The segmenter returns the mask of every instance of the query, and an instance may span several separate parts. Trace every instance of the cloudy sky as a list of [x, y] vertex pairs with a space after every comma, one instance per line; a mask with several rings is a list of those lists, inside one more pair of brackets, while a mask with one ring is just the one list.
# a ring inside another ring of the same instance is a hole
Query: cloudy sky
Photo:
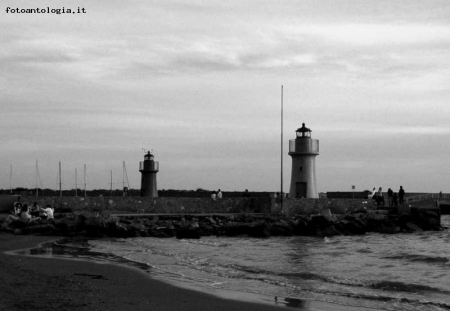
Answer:
[[[350, 191], [352, 185], [361, 190], [377, 187], [398, 189], [402, 184], [407, 192], [450, 192], [450, 1], [384, 0], [202, 1], [121, 1], [1, 0], [0, 12], [0, 188], [9, 188], [11, 166], [13, 187], [35, 187], [36, 160], [39, 166], [40, 187], [57, 189], [58, 163], [62, 163], [63, 189], [75, 188], [75, 168], [78, 172], [78, 186], [83, 182], [83, 165], [87, 165], [87, 189], [109, 188], [111, 169], [115, 188], [121, 188], [122, 164], [125, 160], [131, 188], [140, 188], [139, 162], [144, 158], [142, 148], [152, 149], [160, 165], [158, 189], [205, 189], [280, 191], [280, 86], [284, 85], [284, 190], [289, 191], [291, 160], [288, 154], [288, 140], [295, 138], [295, 131], [304, 122], [312, 131], [313, 138], [320, 140], [320, 154], [315, 161], [319, 191]], [[6, 13], [7, 7], [22, 9], [32, 8], [86, 10], [84, 14], [34, 14]]]

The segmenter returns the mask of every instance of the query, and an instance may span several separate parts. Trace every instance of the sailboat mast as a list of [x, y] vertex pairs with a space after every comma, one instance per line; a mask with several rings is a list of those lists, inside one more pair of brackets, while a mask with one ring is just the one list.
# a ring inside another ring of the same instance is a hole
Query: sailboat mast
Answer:
[[84, 166], [84, 196], [86, 199], [86, 163]]
[[36, 159], [36, 164], [35, 179], [35, 189], [36, 193], [35, 194], [37, 198], [38, 196], [38, 162]]
[[75, 197], [77, 197], [77, 168], [75, 168]]
[[60, 197], [62, 197], [62, 183], [61, 178], [62, 180], [61, 175], [61, 162], [59, 162], [59, 187]]
[[123, 161], [123, 179], [122, 184], [123, 192], [123, 196], [125, 196], [126, 195], [125, 190], [125, 161]]
[[10, 166], [10, 191], [11, 195], [13, 193], [12, 186], [12, 163]]
[[112, 178], [112, 169], [111, 171], [110, 186], [111, 187], [110, 190], [110, 195], [112, 198], [113, 194], [113, 188], [112, 183], [113, 185]]

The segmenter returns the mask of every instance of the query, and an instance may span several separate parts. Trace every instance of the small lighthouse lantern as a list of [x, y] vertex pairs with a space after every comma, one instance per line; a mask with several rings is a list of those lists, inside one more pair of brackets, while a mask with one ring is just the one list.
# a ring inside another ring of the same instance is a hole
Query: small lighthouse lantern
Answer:
[[308, 128], [305, 127], [305, 123], [302, 123], [302, 127], [296, 130], [296, 134], [297, 138], [310, 137], [311, 137], [311, 133], [312, 131]]
[[144, 161], [147, 161], [154, 160], [154, 157], [150, 152], [149, 150], [148, 153], [144, 155]]

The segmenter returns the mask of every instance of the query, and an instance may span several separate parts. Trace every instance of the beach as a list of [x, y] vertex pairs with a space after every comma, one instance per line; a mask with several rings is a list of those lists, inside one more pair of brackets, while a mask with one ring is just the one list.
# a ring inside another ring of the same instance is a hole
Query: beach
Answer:
[[[138, 310], [244, 310], [248, 311], [257, 310], [279, 310], [286, 307], [286, 301], [259, 303], [255, 297], [246, 296], [241, 293], [222, 293], [225, 298], [171, 285], [161, 281], [152, 279], [149, 275], [138, 269], [116, 264], [98, 263], [93, 261], [52, 258], [44, 258], [37, 256], [10, 255], [10, 251], [35, 247], [39, 244], [56, 240], [58, 237], [0, 234], [0, 263], [2, 267], [0, 271], [0, 291], [2, 295], [0, 302], [0, 310]], [[355, 308], [316, 301], [309, 301], [290, 305], [298, 310], [368, 310], [364, 308]]]
[[29, 248], [56, 239], [52, 237], [34, 236], [19, 236], [7, 234], [0, 234], [0, 277], [1, 281], [0, 290], [2, 297], [0, 301], [0, 310], [279, 310], [279, 307], [220, 298], [198, 292], [180, 288], [155, 280], [137, 269], [111, 264], [100, 264], [89, 261], [41, 258], [37, 257], [8, 255], [3, 252], [19, 249]]

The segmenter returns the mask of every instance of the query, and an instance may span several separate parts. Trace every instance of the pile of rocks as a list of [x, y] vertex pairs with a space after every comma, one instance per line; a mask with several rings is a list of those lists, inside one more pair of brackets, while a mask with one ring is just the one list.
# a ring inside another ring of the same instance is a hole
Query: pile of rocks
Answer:
[[439, 209], [427, 208], [411, 208], [409, 213], [398, 214], [385, 211], [361, 210], [351, 214], [335, 215], [330, 214], [305, 216], [300, 214], [294, 216], [238, 214], [182, 215], [146, 216], [142, 215], [126, 216], [90, 215], [79, 213], [55, 213], [55, 219], [43, 220], [37, 220], [27, 223], [8, 216], [0, 218], [0, 230], [16, 234], [32, 234], [58, 236], [115, 237], [119, 238], [136, 237], [160, 237], [199, 238], [203, 236], [247, 236], [254, 237], [291, 236], [295, 235], [310, 236], [356, 235], [374, 232], [390, 234], [428, 230], [441, 230]]

